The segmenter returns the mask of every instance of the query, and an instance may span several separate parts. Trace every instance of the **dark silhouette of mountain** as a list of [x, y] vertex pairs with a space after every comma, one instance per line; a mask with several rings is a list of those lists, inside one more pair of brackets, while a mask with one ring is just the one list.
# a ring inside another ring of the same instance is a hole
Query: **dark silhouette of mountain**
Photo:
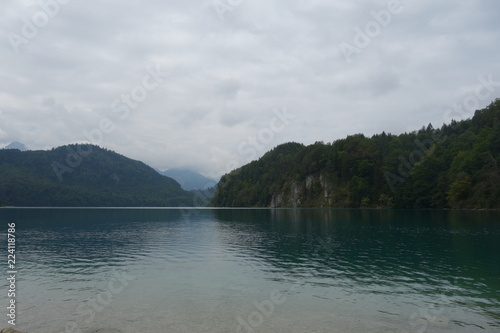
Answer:
[[211, 179], [191, 170], [185, 169], [177, 169], [173, 168], [159, 173], [161, 174], [170, 177], [176, 180], [181, 186], [185, 190], [201, 190], [216, 186], [217, 181]]
[[69, 145], [60, 147], [47, 151], [21, 151], [14, 149], [6, 149], [0, 150], [0, 204], [10, 206], [73, 206], [77, 207], [88, 206], [104, 207], [117, 206], [193, 206], [193, 194], [182, 189], [176, 181], [168, 177], [158, 174], [154, 169], [139, 161], [133, 160], [111, 151], [92, 145]]
[[320, 142], [307, 146], [297, 143], [286, 143], [275, 148], [260, 158], [222, 177], [212, 201], [213, 206], [242, 207], [360, 207], [500, 209], [500, 100], [496, 100], [485, 109], [476, 111], [473, 118], [445, 125], [435, 130], [431, 124], [418, 131], [396, 135], [382, 133], [369, 138], [359, 133], [327, 144]]

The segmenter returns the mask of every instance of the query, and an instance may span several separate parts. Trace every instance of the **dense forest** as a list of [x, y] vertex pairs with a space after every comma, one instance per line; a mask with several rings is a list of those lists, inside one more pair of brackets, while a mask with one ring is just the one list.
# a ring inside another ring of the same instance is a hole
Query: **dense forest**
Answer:
[[8, 149], [0, 150], [0, 205], [7, 206], [58, 206], [63, 207], [72, 206], [76, 207], [91, 206], [99, 207], [121, 206], [125, 207], [136, 206], [193, 206], [193, 194], [183, 190], [175, 180], [159, 174], [153, 169], [141, 162], [133, 160], [108, 150], [92, 145], [69, 145], [46, 151], [20, 151], [16, 149]]
[[268, 152], [258, 160], [250, 163], [222, 177], [212, 202], [214, 206], [239, 207], [367, 207], [500, 209], [500, 101], [497, 100], [483, 110], [476, 111], [473, 118], [444, 125], [437, 130], [430, 124], [417, 131], [396, 135], [381, 133], [368, 138], [361, 133], [328, 143], [320, 142], [307, 146], [297, 143], [285, 143]]

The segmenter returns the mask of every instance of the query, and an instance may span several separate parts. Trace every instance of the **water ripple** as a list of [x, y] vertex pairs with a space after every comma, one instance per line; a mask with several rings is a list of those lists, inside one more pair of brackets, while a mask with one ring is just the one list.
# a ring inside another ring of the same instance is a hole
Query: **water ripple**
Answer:
[[[75, 316], [78, 305], [106, 291], [116, 272], [124, 272], [136, 278], [138, 282], [130, 282], [123, 294], [113, 296], [113, 304], [101, 314], [105, 318], [128, 318], [120, 313], [132, 313], [149, 318], [167, 318], [174, 323], [188, 315], [221, 317], [231, 313], [229, 321], [254, 311], [254, 301], [261, 302], [269, 298], [272, 291], [279, 290], [291, 300], [283, 305], [282, 315], [290, 314], [304, 321], [331, 318], [333, 308], [336, 316], [371, 318], [380, 324], [399, 320], [396, 331], [404, 331], [410, 316], [428, 313], [437, 318], [449, 318], [450, 331], [475, 332], [500, 328], [499, 265], [495, 253], [499, 253], [500, 228], [488, 220], [465, 223], [451, 213], [420, 212], [413, 217], [406, 212], [363, 211], [364, 219], [358, 211], [225, 210], [197, 212], [190, 221], [185, 221], [177, 211], [107, 211], [76, 211], [75, 218], [59, 211], [45, 212], [43, 221], [24, 212], [23, 227], [19, 232], [20, 269], [23, 273], [23, 297], [25, 315], [36, 322], [44, 322], [41, 317], [48, 315], [62, 322]], [[38, 304], [50, 305], [54, 310], [41, 309]]]

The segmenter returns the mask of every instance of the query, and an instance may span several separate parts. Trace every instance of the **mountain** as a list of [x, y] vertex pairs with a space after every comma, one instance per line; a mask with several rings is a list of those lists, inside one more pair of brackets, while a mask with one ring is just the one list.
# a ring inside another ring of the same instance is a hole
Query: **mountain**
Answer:
[[177, 169], [173, 168], [159, 173], [161, 174], [174, 179], [180, 184], [183, 189], [188, 191], [193, 190], [204, 189], [215, 186], [217, 182], [215, 180], [211, 179], [191, 170], [185, 169]]
[[12, 142], [3, 149], [16, 149], [21, 151], [25, 151], [29, 149], [23, 144], [19, 142]]
[[396, 135], [382, 133], [368, 138], [361, 134], [352, 135], [340, 140], [325, 144], [320, 142], [307, 146], [297, 143], [287, 143], [274, 148], [259, 159], [227, 174], [221, 178], [212, 202], [213, 206], [242, 207], [356, 207], [500, 209], [500, 101], [497, 100], [483, 110], [476, 111], [473, 118], [458, 122], [454, 121], [435, 130], [430, 124], [418, 131]]
[[92, 145], [69, 145], [60, 147], [47, 151], [26, 151], [22, 152], [14, 149], [0, 150], [0, 204], [11, 206], [108, 206], [193, 206], [193, 194], [182, 189], [176, 181], [168, 177], [158, 174], [154, 169], [139, 161], [133, 160], [111, 151]]

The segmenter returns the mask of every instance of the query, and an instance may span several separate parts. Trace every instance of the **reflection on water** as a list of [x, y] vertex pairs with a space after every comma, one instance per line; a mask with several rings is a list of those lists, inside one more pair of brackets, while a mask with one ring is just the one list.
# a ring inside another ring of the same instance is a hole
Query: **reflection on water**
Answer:
[[[27, 331], [48, 332], [63, 332], [69, 323], [74, 323], [82, 330], [100, 327], [116, 327], [125, 332], [143, 331], [194, 332], [360, 332], [491, 332], [500, 330], [500, 264], [497, 257], [500, 252], [500, 221], [498, 212], [457, 212], [453, 211], [230, 209], [185, 211], [174, 209], [2, 209], [0, 213], [1, 224], [13, 221], [17, 224], [19, 284], [19, 328]], [[109, 292], [110, 281], [120, 272], [134, 278], [119, 292]], [[281, 293], [283, 302], [272, 303], [274, 293]], [[95, 313], [83, 315], [89, 308]], [[111, 298], [102, 300], [107, 291]]]

